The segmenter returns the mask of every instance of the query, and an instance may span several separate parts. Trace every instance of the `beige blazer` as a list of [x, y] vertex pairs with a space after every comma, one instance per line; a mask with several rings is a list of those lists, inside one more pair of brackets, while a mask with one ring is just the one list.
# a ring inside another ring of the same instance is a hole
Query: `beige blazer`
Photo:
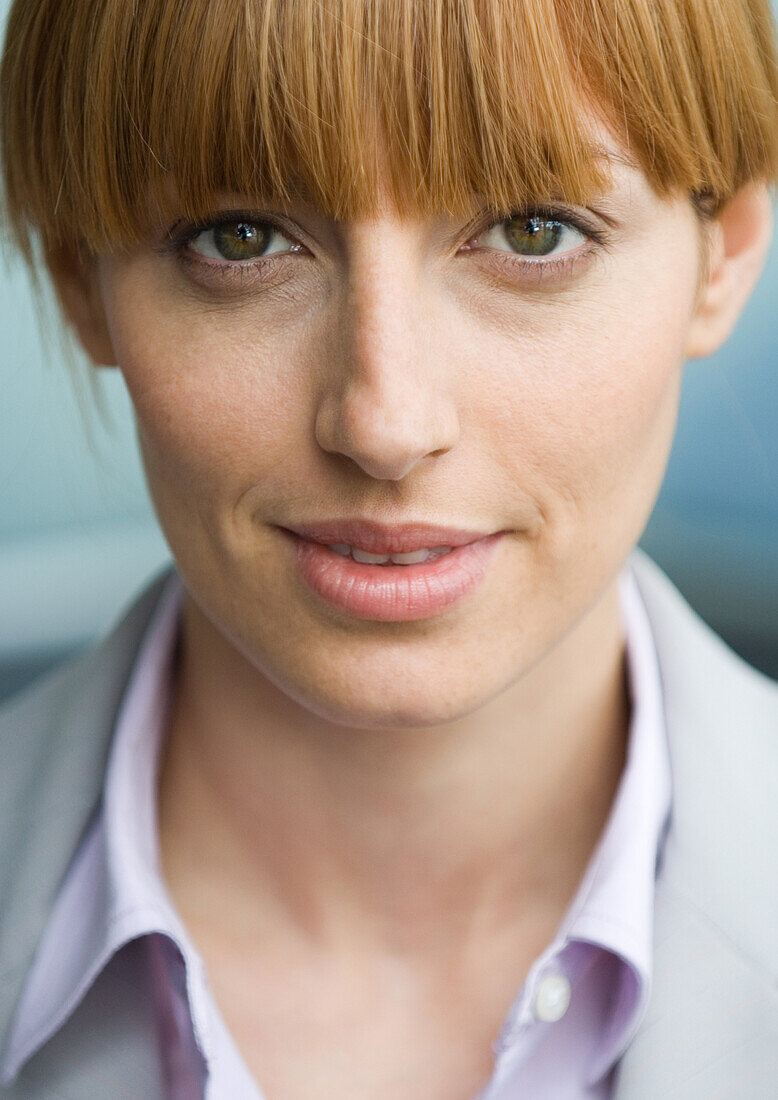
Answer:
[[[655, 636], [663, 685], [673, 781], [673, 811], [656, 891], [654, 984], [647, 1014], [618, 1067], [614, 1100], [778, 1100], [778, 686], [743, 663], [699, 619], [657, 566], [638, 550], [630, 557]], [[143, 591], [112, 632], [94, 648], [50, 673], [0, 708], [0, 1051], [4, 1046], [15, 1005], [59, 884], [99, 797], [115, 715], [142, 634], [167, 575], [166, 569]], [[68, 1022], [28, 1063], [13, 1086], [0, 1092], [10, 1100], [163, 1100], [148, 989], [130, 951], [102, 974]]]

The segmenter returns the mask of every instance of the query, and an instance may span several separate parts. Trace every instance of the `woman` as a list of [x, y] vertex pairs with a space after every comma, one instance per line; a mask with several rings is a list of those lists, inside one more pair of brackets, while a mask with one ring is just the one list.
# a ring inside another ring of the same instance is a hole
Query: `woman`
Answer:
[[108, 638], [12, 700], [2, 711], [0, 800], [2, 1096], [16, 1098], [179, 1097], [356, 1100], [751, 1098], [778, 1095], [776, 772], [778, 691], [710, 634], [655, 565], [634, 549], [657, 497], [673, 435], [684, 361], [716, 351], [731, 332], [760, 274], [773, 230], [769, 188], [778, 181], [778, 65], [768, 0], [633, 0], [563, 4], [544, 0], [16, 0], [7, 27], [2, 70], [2, 155], [8, 227], [33, 270], [51, 275], [64, 315], [97, 369], [120, 368], [132, 398], [149, 490], [176, 563], [143, 592]]

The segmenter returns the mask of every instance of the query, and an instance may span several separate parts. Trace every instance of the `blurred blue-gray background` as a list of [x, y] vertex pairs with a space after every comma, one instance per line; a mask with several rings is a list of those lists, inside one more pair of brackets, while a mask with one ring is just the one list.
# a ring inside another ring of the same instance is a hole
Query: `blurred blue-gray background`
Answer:
[[[109, 429], [97, 417], [87, 381], [90, 369], [83, 359], [77, 361], [75, 381], [57, 336], [44, 344], [37, 306], [21, 263], [0, 268], [0, 678], [0, 698], [10, 694], [47, 667], [106, 631], [135, 592], [170, 557], [148, 501], [135, 441], [131, 406], [118, 370], [97, 372]], [[774, 241], [764, 274], [726, 347], [714, 356], [687, 364], [677, 437], [660, 498], [642, 542], [702, 616], [748, 661], [778, 679], [778, 242]], [[0, 29], [8, 1], [0, 0]]]

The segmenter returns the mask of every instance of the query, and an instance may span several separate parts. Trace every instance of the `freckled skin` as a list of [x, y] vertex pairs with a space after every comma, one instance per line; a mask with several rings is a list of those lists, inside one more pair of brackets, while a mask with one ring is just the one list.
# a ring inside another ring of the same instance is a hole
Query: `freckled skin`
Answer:
[[[140, 441], [154, 503], [184, 578], [205, 614], [253, 664], [311, 710], [336, 722], [372, 727], [395, 722], [425, 726], [465, 715], [521, 677], [604, 592], [644, 526], [661, 482], [675, 422], [685, 341], [694, 302], [698, 230], [687, 202], [661, 207], [638, 176], [630, 176], [631, 198], [622, 195], [624, 215], [612, 250], [574, 278], [531, 286], [517, 278], [487, 273], [472, 253], [450, 257], [414, 227], [387, 218], [353, 228], [349, 271], [322, 248], [322, 260], [291, 257], [279, 283], [219, 298], [188, 283], [169, 263], [143, 253], [103, 268], [103, 283], [113, 343], [137, 412]], [[470, 599], [434, 620], [396, 625], [348, 620], [315, 605], [296, 581], [271, 523], [353, 514], [437, 520], [489, 530], [510, 529], [491, 575]]]
[[[159, 822], [164, 879], [207, 965], [210, 987], [250, 1068], [271, 1096], [303, 1100], [314, 1072], [320, 1100], [414, 1095], [467, 1100], [490, 1078], [493, 1040], [533, 958], [551, 941], [601, 833], [622, 771], [628, 716], [616, 577], [651, 512], [671, 449], [684, 360], [714, 351], [727, 336], [761, 270], [772, 227], [766, 191], [754, 191], [712, 233], [712, 278], [700, 281], [702, 233], [688, 199], [659, 200], [640, 172], [616, 165], [613, 192], [592, 205], [612, 220], [605, 247], [590, 250], [574, 231], [559, 250], [588, 255], [570, 272], [533, 277], [494, 259], [516, 254], [490, 230], [473, 243], [455, 222], [400, 222], [386, 203], [376, 220], [335, 225], [305, 206], [289, 210], [304, 250], [290, 254], [283, 238], [263, 276], [224, 283], [151, 247], [97, 258], [96, 307], [62, 277], [61, 293], [95, 362], [120, 366], [135, 408], [140, 446], [153, 503], [186, 586], [181, 655], [160, 767]], [[486, 579], [465, 599], [430, 619], [391, 623], [357, 620], [323, 605], [297, 579], [289, 547], [274, 527], [341, 516], [507, 530]], [[246, 196], [225, 196], [225, 209], [250, 208]]]

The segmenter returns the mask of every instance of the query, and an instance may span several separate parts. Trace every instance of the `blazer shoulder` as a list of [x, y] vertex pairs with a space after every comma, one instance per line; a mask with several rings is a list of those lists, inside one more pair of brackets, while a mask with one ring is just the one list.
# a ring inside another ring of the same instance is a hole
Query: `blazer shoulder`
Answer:
[[741, 659], [701, 619], [657, 566], [643, 555], [633, 564], [654, 635], [659, 665], [673, 790], [670, 827], [667, 835], [660, 878], [664, 889], [684, 898], [761, 973], [778, 976], [778, 923], [775, 918], [778, 889], [778, 871], [773, 846], [765, 838], [778, 836], [778, 685]]
[[45, 742], [53, 727], [60, 732], [84, 697], [89, 697], [88, 705], [94, 710], [102, 711], [101, 704], [105, 701], [105, 688], [109, 685], [109, 696], [116, 685], [116, 672], [126, 672], [135, 654], [140, 638], [172, 569], [168, 567], [156, 574], [119, 616], [105, 636], [61, 662], [0, 704], [0, 756], [4, 764], [0, 772], [0, 792], [9, 771], [33, 750], [33, 745], [42, 738]]
[[[686, 681], [690, 698], [702, 688], [719, 702], [722, 694], [730, 695], [739, 705], [756, 706], [756, 713], [767, 719], [768, 727], [778, 731], [778, 682], [751, 665], [738, 654], [704, 621], [662, 569], [643, 551], [637, 549], [629, 560], [646, 606], [659, 653], [663, 680], [670, 682], [674, 692], [681, 677]], [[686, 679], [694, 670], [698, 670], [691, 683]]]
[[778, 835], [778, 685], [743, 661], [702, 621], [655, 563], [639, 554], [633, 564], [653, 632], [660, 669], [673, 790], [670, 822], [658, 871], [653, 916], [654, 960], [649, 1005], [617, 1068], [613, 1088], [613, 1100], [700, 1100], [727, 1096], [778, 1097], [778, 921], [778, 867], [771, 838]]

